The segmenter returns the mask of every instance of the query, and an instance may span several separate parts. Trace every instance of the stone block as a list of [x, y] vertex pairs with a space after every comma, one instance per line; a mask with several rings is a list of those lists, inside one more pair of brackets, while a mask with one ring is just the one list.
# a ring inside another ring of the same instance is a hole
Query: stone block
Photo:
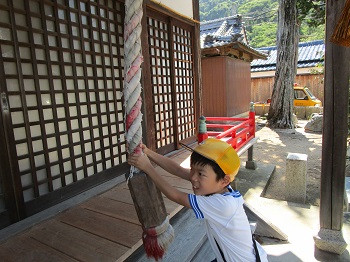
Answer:
[[307, 155], [305, 154], [293, 153], [289, 153], [287, 157], [286, 164], [286, 170], [285, 193], [285, 200], [298, 203], [305, 203], [306, 199], [307, 172]]
[[305, 113], [306, 119], [309, 119], [312, 115], [313, 114], [322, 114], [323, 112], [323, 107], [321, 107], [317, 106], [319, 107], [312, 106], [308, 106], [310, 107], [305, 107]]
[[307, 123], [304, 128], [306, 130], [304, 131], [318, 132], [322, 132], [323, 126], [323, 115], [320, 115], [316, 113], [314, 113], [312, 117]]
[[270, 105], [268, 104], [255, 104], [254, 106], [255, 114], [258, 115], [262, 116], [268, 113]]
[[299, 119], [305, 119], [306, 117], [306, 111], [305, 107], [301, 106], [295, 106], [294, 108], [294, 112]]
[[254, 106], [255, 114], [260, 116], [264, 115], [264, 106], [263, 104], [259, 104]]
[[346, 250], [347, 244], [344, 239], [342, 232], [342, 231], [321, 228], [317, 236], [314, 236], [314, 241], [317, 248], [321, 250], [333, 253], [340, 255]]

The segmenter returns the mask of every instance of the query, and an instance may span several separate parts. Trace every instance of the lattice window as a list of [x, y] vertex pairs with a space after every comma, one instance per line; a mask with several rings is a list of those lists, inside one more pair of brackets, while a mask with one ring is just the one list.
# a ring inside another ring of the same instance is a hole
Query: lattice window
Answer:
[[112, 0], [99, 1], [77, 0], [59, 0], [55, 1], [23, 0], [10, 1], [0, 0], [0, 46], [1, 56], [0, 64], [5, 74], [2, 82], [8, 96], [20, 177], [24, 199], [28, 201], [122, 163], [126, 161], [123, 110], [121, 95], [122, 89], [123, 61], [123, 3]]
[[195, 136], [195, 116], [193, 59], [192, 34], [190, 29], [184, 29], [176, 23], [176, 26], [171, 24], [165, 17], [163, 21], [156, 14], [157, 18], [149, 17], [148, 22], [149, 46], [151, 70], [151, 78], [153, 101], [155, 115], [156, 149], [185, 139]]
[[178, 135], [180, 141], [195, 135], [195, 116], [194, 93], [193, 59], [192, 36], [191, 32], [182, 28], [177, 26], [172, 26], [173, 40], [173, 53], [175, 77], [175, 86], [176, 92]]
[[173, 110], [172, 101], [171, 75], [170, 66], [170, 55], [168, 33], [168, 25], [164, 22], [152, 18], [148, 18], [148, 23], [149, 41], [150, 49], [151, 71], [153, 101], [155, 116], [155, 128], [157, 148], [173, 143], [174, 143]]

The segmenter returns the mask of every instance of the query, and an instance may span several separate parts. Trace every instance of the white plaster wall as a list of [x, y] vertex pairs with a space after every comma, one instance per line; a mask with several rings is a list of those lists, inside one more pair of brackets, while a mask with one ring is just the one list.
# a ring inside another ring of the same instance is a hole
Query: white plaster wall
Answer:
[[152, 0], [153, 2], [162, 4], [179, 13], [183, 15], [188, 17], [193, 18], [193, 9], [192, 0]]

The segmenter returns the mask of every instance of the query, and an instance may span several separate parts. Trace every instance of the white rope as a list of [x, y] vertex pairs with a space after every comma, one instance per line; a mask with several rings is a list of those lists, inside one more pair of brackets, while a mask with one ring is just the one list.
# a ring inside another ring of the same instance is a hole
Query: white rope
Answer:
[[141, 98], [141, 64], [143, 60], [141, 45], [141, 34], [142, 30], [141, 21], [143, 14], [142, 0], [125, 0], [125, 6], [124, 37], [124, 88], [123, 92], [124, 98], [125, 114], [126, 123], [130, 123], [126, 127], [126, 137], [128, 152], [130, 154], [134, 153], [137, 149], [139, 152], [142, 141], [142, 130], [141, 126], [142, 120], [142, 115], [140, 111], [140, 101], [137, 105], [137, 101]]
[[[126, 10], [124, 26], [124, 88], [123, 93], [124, 97], [126, 134], [127, 149], [129, 154], [136, 152], [141, 153], [142, 134], [141, 91], [141, 65], [143, 61], [141, 45], [141, 34], [142, 28], [141, 23], [143, 12], [142, 0], [125, 0], [125, 10]], [[156, 247], [152, 245], [158, 245], [162, 251], [166, 251], [169, 245], [172, 241], [174, 237], [174, 231], [167, 216], [165, 220], [160, 226], [154, 227], [157, 234], [157, 239], [156, 243], [149, 245], [152, 249]], [[127, 182], [128, 183], [135, 173], [139, 171], [136, 167], [131, 166]], [[156, 259], [157, 257], [156, 252], [153, 252]], [[151, 241], [145, 242], [149, 244], [153, 242]]]

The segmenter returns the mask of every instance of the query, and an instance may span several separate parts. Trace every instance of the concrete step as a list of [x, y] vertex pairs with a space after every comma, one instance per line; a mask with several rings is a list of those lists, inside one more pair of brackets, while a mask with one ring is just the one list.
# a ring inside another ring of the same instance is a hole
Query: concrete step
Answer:
[[277, 239], [283, 241], [288, 241], [288, 236], [272, 223], [269, 221], [261, 214], [256, 210], [249, 205], [249, 204], [245, 203], [244, 208], [251, 226], [251, 229], [254, 222], [256, 225], [254, 229], [253, 233], [260, 236], [265, 237]]
[[207, 261], [209, 262], [214, 260], [215, 258], [215, 256], [210, 244], [207, 238], [206, 241], [205, 241], [200, 249], [190, 262], [200, 262]]
[[[174, 229], [175, 233], [175, 239], [171, 244], [167, 252], [161, 261], [171, 262], [190, 261], [194, 257], [207, 239], [204, 228], [201, 223], [200, 220], [196, 219], [195, 215], [191, 209], [184, 208], [174, 216], [170, 221], [170, 222]], [[152, 259], [148, 258], [145, 253], [142, 244], [142, 246], [133, 253], [130, 257], [125, 260], [127, 262], [138, 262], [155, 261]]]

